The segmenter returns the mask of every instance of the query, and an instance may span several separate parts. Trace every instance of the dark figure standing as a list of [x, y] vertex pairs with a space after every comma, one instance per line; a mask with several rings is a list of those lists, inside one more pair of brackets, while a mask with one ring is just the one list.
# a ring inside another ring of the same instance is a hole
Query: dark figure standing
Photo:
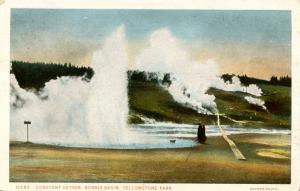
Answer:
[[199, 124], [198, 127], [197, 138], [199, 143], [203, 143], [201, 144], [205, 143], [206, 139], [207, 139], [205, 131], [205, 125]]

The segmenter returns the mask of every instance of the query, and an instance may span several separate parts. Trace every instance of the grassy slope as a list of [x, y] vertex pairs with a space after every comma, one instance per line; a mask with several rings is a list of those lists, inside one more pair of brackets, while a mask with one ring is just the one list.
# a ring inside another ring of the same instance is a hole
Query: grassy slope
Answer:
[[174, 101], [171, 95], [167, 91], [160, 87], [150, 83], [135, 82], [129, 84], [129, 93], [130, 119], [129, 119], [131, 123], [138, 123], [142, 122], [138, 115], [143, 115], [149, 118], [153, 118], [159, 121], [170, 121], [178, 123], [197, 123], [201, 122], [207, 124], [211, 124], [215, 122], [216, 118], [217, 117], [199, 114], [195, 111], [180, 104]]
[[[215, 95], [219, 112], [223, 113], [232, 118], [238, 120], [249, 121], [245, 126], [260, 127], [277, 127], [290, 128], [291, 99], [290, 96], [290, 88], [288, 87], [268, 85], [259, 85], [263, 91], [263, 96], [261, 97], [266, 103], [268, 110], [267, 112], [260, 107], [251, 105], [244, 99], [245, 93], [237, 92], [227, 92], [211, 88], [207, 93]], [[130, 123], [141, 123], [142, 121], [139, 117], [140, 114], [160, 121], [170, 121], [178, 123], [196, 123], [201, 122], [207, 124], [214, 124], [216, 120], [216, 116], [203, 115], [174, 101], [171, 96], [167, 91], [160, 87], [150, 83], [132, 82], [129, 84], [130, 114]], [[221, 123], [226, 124], [233, 124], [233, 122], [225, 118], [221, 118]]]

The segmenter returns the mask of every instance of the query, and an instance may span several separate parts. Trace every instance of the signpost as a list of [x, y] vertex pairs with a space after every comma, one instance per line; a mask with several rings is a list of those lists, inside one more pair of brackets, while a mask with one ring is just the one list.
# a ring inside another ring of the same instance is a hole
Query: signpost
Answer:
[[24, 121], [24, 125], [25, 123], [27, 127], [27, 139], [26, 143], [29, 143], [29, 132], [28, 125], [31, 124], [31, 121]]

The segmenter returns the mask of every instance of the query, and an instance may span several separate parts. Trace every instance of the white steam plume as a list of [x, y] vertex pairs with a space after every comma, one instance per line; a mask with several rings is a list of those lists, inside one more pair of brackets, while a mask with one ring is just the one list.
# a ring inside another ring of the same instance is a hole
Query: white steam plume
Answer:
[[214, 83], [212, 87], [226, 91], [230, 91], [237, 92], [237, 91], [247, 93], [256, 96], [261, 96], [262, 92], [262, 91], [258, 86], [254, 84], [249, 84], [251, 85], [247, 86], [242, 85], [238, 77], [237, 76], [233, 76], [231, 82], [228, 81], [224, 82], [224, 80], [220, 78], [217, 78], [217, 79]]
[[244, 97], [247, 102], [251, 104], [260, 106], [261, 107], [265, 110], [267, 110], [266, 106], [264, 105], [265, 103], [264, 101], [258, 98], [255, 98], [251, 96], [246, 96]]
[[46, 86], [38, 95], [24, 90], [20, 88], [17, 81], [13, 75], [11, 75], [11, 98], [10, 102], [11, 106], [10, 115], [10, 140], [19, 141], [26, 141], [26, 129], [23, 123], [26, 119], [32, 121], [32, 125], [30, 127], [29, 140], [42, 143], [46, 142], [53, 143], [71, 143], [76, 141], [78, 144], [87, 143], [88, 141], [87, 136], [88, 132], [81, 126], [85, 123], [84, 112], [85, 114], [85, 104], [84, 102], [87, 98], [87, 83], [78, 78], [63, 77], [56, 80], [52, 80], [46, 84]]
[[[200, 113], [210, 114], [215, 112], [216, 110], [215, 96], [206, 93], [209, 88], [213, 87], [227, 91], [240, 91], [257, 96], [261, 96], [262, 92], [260, 88], [253, 84], [246, 86], [242, 85], [238, 77], [234, 76], [231, 83], [229, 82], [225, 82], [222, 78], [218, 77], [218, 69], [216, 64], [212, 60], [208, 60], [205, 64], [191, 59], [185, 49], [171, 32], [167, 29], [163, 28], [152, 33], [149, 42], [149, 47], [143, 50], [136, 60], [136, 65], [138, 70], [150, 72], [155, 72], [159, 74], [164, 73], [170, 73], [172, 83], [168, 89], [169, 92], [176, 102], [182, 103], [196, 110]], [[162, 80], [163, 75], [158, 75], [161, 79]]]
[[160, 29], [153, 33], [150, 38], [150, 46], [142, 51], [140, 55], [136, 58], [136, 63], [138, 70], [150, 72], [170, 73], [172, 82], [168, 89], [170, 93], [177, 102], [185, 104], [195, 109], [201, 113], [210, 113], [217, 107], [214, 101], [215, 96], [206, 94], [206, 92], [211, 86], [217, 75], [217, 68], [212, 60], [202, 64], [190, 59], [187, 53], [176, 38], [166, 29]]

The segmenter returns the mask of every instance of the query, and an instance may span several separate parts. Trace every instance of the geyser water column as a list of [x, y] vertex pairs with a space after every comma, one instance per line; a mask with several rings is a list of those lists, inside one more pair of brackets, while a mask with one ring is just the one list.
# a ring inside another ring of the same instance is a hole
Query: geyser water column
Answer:
[[[89, 93], [87, 107], [87, 120], [86, 118], [88, 134], [90, 140], [97, 140], [97, 144], [112, 145], [120, 145], [127, 144], [133, 140], [130, 140], [129, 133], [127, 128], [128, 106], [128, 100], [127, 87], [128, 81], [127, 77], [128, 61], [125, 32], [124, 26], [120, 26], [107, 38], [102, 49], [94, 53], [91, 66], [94, 70], [95, 74], [90, 83], [89, 88]], [[130, 138], [134, 139], [134, 137]]]

